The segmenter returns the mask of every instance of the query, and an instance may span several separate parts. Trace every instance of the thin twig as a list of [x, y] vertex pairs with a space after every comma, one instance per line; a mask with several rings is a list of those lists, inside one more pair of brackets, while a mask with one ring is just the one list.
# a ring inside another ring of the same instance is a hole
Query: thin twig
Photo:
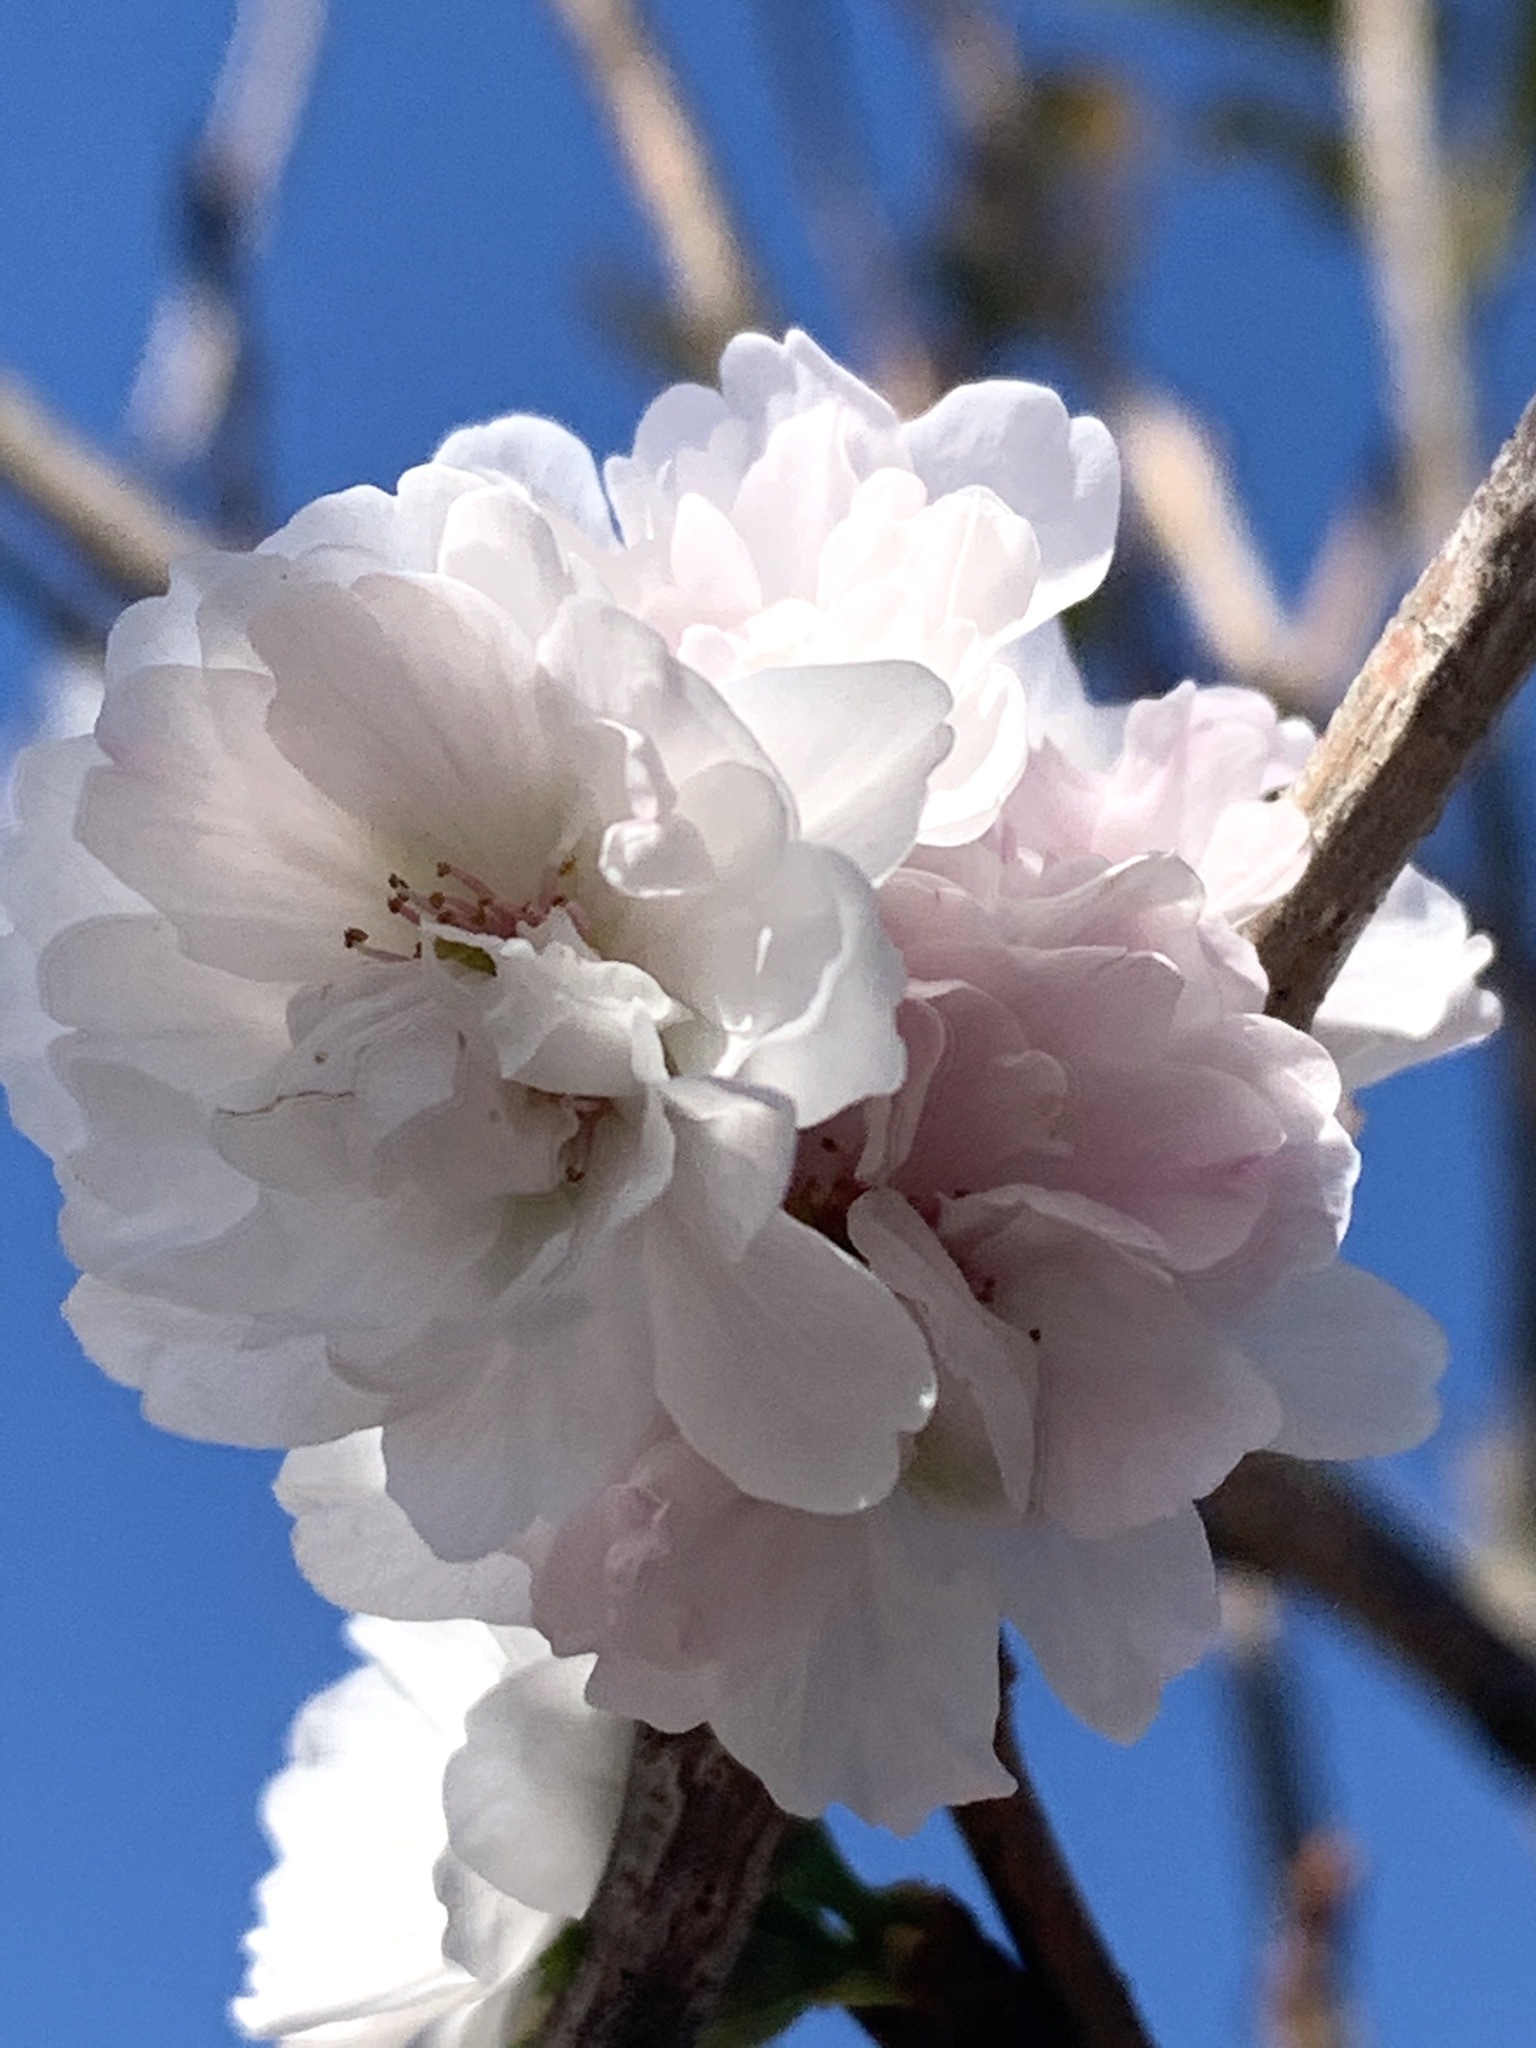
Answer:
[[1440, 159], [1435, 108], [1434, 25], [1430, 0], [1341, 0], [1337, 17], [1357, 200], [1370, 259], [1387, 357], [1409, 519], [1422, 561], [1464, 503], [1475, 476], [1474, 402], [1449, 206], [1449, 183]]
[[1346, 956], [1418, 841], [1431, 829], [1462, 770], [1536, 659], [1536, 406], [1532, 403], [1445, 543], [1385, 629], [1291, 793], [1310, 817], [1315, 848], [1300, 883], [1250, 927], [1270, 980], [1269, 1012], [1305, 1029]]
[[1011, 1656], [1001, 1647], [1002, 1683], [996, 1742], [998, 1758], [1016, 1781], [1016, 1790], [1005, 1797], [958, 1806], [952, 1810], [957, 1825], [990, 1890], [1022, 1960], [1041, 1997], [1043, 2023], [1036, 2037], [1040, 2048], [1151, 2048], [1151, 2040], [1125, 1981], [1084, 1902], [1020, 1755], [1012, 1724], [1011, 1701], [1014, 1673]]
[[931, 406], [943, 391], [896, 233], [873, 171], [849, 42], [849, 25], [842, 0], [756, 0], [759, 35], [776, 78], [793, 170], [802, 194], [806, 227], [821, 267], [846, 308], [855, 342], [854, 362], [898, 410], [909, 417]]
[[135, 598], [166, 589], [171, 561], [209, 545], [196, 528], [183, 521], [57, 419], [13, 377], [0, 372], [0, 484], [69, 537], [90, 567], [120, 595]]
[[712, 2015], [768, 1886], [774, 1854], [789, 1823], [757, 1780], [730, 1757], [705, 1727], [678, 1736], [640, 1728], [616, 1837], [597, 1897], [586, 1919], [587, 1941], [576, 1971], [539, 2033], [540, 2048], [689, 2048]]
[[1326, 1820], [1319, 1773], [1308, 1736], [1298, 1675], [1284, 1639], [1282, 1602], [1275, 1585], [1255, 1572], [1229, 1569], [1222, 1584], [1223, 1637], [1249, 1781], [1256, 1796], [1257, 1829], [1275, 1920], [1264, 1984], [1264, 2038], [1269, 2048], [1349, 2048], [1353, 2031], [1346, 1989], [1346, 1962], [1355, 1865], [1342, 1831]]
[[1445, 1700], [1467, 1717], [1500, 1755], [1529, 1779], [1536, 1779], [1536, 1664], [1468, 1606], [1454, 1569], [1416, 1535], [1411, 1535], [1342, 1478], [1295, 1460], [1260, 1452], [1249, 1456], [1200, 1507], [1217, 1557], [1267, 1573], [1331, 1605], [1365, 1627]]
[[669, 67], [644, 22], [636, 0], [550, 0], [573, 40], [609, 121], [637, 199], [650, 220], [662, 253], [678, 314], [701, 352], [714, 353], [734, 333], [761, 321], [761, 295], [707, 147]]

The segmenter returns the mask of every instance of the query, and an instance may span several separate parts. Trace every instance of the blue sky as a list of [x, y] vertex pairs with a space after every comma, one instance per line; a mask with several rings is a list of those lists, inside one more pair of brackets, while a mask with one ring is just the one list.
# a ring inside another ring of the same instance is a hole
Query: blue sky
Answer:
[[[56, 1316], [67, 1282], [46, 1164], [9, 1131], [0, 1133], [0, 1399], [8, 1475], [0, 1504], [0, 1982], [16, 2047], [197, 2048], [224, 2040], [250, 1886], [267, 1861], [253, 1811], [299, 1700], [344, 1668], [336, 1615], [298, 1581], [269, 1486], [274, 1460], [163, 1437], [79, 1355]], [[259, 281], [275, 394], [271, 475], [277, 508], [364, 478], [388, 483], [456, 423], [510, 409], [549, 412], [605, 450], [624, 443], [654, 380], [603, 334], [592, 312], [605, 273], [655, 276], [646, 240], [582, 85], [539, 4], [338, 0], [317, 91]], [[168, 252], [171, 178], [215, 77], [228, 15], [210, 0], [59, 0], [0, 18], [0, 359], [101, 440], [113, 442]], [[1159, 203], [1132, 305], [1138, 355], [1217, 422], [1267, 547], [1291, 586], [1382, 430], [1365, 280], [1345, 236], [1268, 173], [1187, 159], [1168, 122], [1153, 151]], [[1526, 2039], [1536, 1995], [1536, 1881], [1524, 1797], [1434, 1709], [1320, 1615], [1296, 1629], [1324, 1771], [1367, 1862], [1357, 1975], [1376, 2039], [1404, 2048]], [[1211, 1664], [1179, 1685], [1146, 1741], [1121, 1752], [1076, 1726], [1031, 1679], [1021, 1687], [1023, 1736], [1071, 1852], [1165, 2048], [1229, 2048], [1249, 2024], [1261, 1919], [1222, 1674]], [[1496, 1415], [1508, 1288], [1496, 1055], [1478, 1054], [1391, 1085], [1372, 1099], [1353, 1256], [1425, 1300], [1454, 1337], [1445, 1429], [1391, 1481], [1422, 1512], [1452, 1513], [1470, 1448]], [[786, 310], [836, 350], [847, 341], [836, 293], [813, 272], [745, 0], [669, 0], [659, 7]], [[936, 98], [894, 0], [857, 0], [855, 52], [879, 166], [898, 219], [910, 228], [934, 200], [941, 128]], [[1328, 91], [1312, 61], [1277, 43], [1236, 57], [1136, 12], [1053, 3], [1031, 15], [1038, 48], [1082, 44], [1145, 70], [1177, 107], [1219, 74], [1259, 65], [1306, 101]], [[1536, 265], [1524, 259], [1480, 338], [1490, 444], [1514, 421], [1536, 313]], [[906, 1845], [849, 1829], [850, 1845], [872, 1874], [964, 1877], [945, 1822]], [[23, 728], [39, 675], [39, 646], [25, 621], [0, 606], [0, 725]], [[796, 2039], [825, 2048], [862, 2037], [834, 2017], [807, 2022]], [[1454, 818], [1438, 849], [1453, 873], [1462, 848]]]

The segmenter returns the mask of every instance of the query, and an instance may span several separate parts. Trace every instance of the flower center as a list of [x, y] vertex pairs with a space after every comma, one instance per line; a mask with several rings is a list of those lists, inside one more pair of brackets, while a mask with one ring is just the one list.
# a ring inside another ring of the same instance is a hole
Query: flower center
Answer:
[[[494, 971], [490, 953], [472, 943], [477, 937], [502, 941], [536, 930], [556, 909], [564, 909], [580, 931], [581, 916], [558, 883], [573, 871], [575, 862], [568, 856], [535, 899], [519, 904], [509, 903], [477, 875], [453, 862], [438, 861], [435, 872], [438, 884], [451, 883], [453, 888], [418, 889], [405, 875], [393, 871], [387, 878], [387, 912], [419, 931], [425, 925], [444, 927], [467, 935], [462, 947], [437, 938], [438, 955], [452, 954], [485, 971]], [[407, 953], [372, 944], [368, 931], [353, 925], [343, 930], [344, 947], [365, 957], [391, 963], [405, 962], [422, 956], [419, 937]]]

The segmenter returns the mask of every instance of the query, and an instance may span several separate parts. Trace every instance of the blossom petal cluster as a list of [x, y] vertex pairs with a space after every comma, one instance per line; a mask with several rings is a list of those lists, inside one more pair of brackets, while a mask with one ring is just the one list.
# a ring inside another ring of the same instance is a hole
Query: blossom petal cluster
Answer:
[[1313, 737], [1251, 692], [1191, 687], [1118, 711], [1089, 703], [1058, 620], [1105, 573], [1119, 493], [1110, 437], [1037, 385], [968, 385], [911, 423], [795, 333], [732, 342], [718, 384], [666, 392], [604, 475], [565, 429], [522, 417], [461, 430], [397, 488], [319, 500], [251, 556], [196, 558], [116, 629], [96, 734], [35, 749], [17, 780], [18, 827], [0, 861], [0, 1048], [15, 1115], [56, 1160], [81, 1342], [169, 1428], [290, 1449], [281, 1484], [305, 1573], [340, 1604], [412, 1623], [535, 1624], [607, 1713], [675, 1730], [705, 1722], [792, 1812], [842, 1801], [897, 1828], [1007, 1785], [993, 1752], [999, 1623], [1012, 1621], [1067, 1704], [1111, 1736], [1134, 1736], [1215, 1625], [1213, 1569], [1194, 1504], [1253, 1448], [1348, 1458], [1404, 1447], [1431, 1427], [1444, 1343], [1427, 1316], [1339, 1258], [1359, 1164], [1346, 1091], [1492, 1029], [1486, 946], [1445, 891], [1410, 870], [1368, 930], [1311, 1035], [1265, 1016], [1266, 979], [1242, 924], [1291, 885], [1308, 857], [1307, 819], [1286, 794]]
[[288, 1764], [266, 1789], [261, 1816], [278, 1860], [257, 1888], [258, 1925], [247, 1935], [248, 1979], [231, 2013], [243, 2034], [297, 2048], [344, 2040], [353, 2048], [501, 2048], [520, 2034], [539, 2012], [538, 1961], [551, 1942], [589, 1904], [611, 1844], [632, 1737], [628, 1726], [587, 1708], [580, 1697], [585, 1666], [553, 1659], [536, 1632], [463, 1621], [405, 1623], [357, 1615], [346, 1631], [363, 1665], [303, 1706], [290, 1732]]

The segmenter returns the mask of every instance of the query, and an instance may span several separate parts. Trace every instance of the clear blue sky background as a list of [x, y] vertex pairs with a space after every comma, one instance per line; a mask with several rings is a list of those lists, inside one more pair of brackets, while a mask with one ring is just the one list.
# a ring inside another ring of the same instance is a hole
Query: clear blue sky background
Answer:
[[[224, 2041], [250, 1887], [267, 1860], [253, 1811], [298, 1702], [345, 1667], [334, 1615], [297, 1580], [269, 1485], [274, 1459], [189, 1445], [157, 1434], [75, 1350], [56, 1317], [66, 1283], [47, 1166], [9, 1132], [0, 1136], [0, 1419], [6, 1451], [0, 1502], [0, 2039], [27, 2048], [201, 2048]], [[568, 56], [535, 0], [337, 0], [322, 75], [260, 283], [276, 395], [272, 479], [279, 509], [362, 478], [388, 482], [456, 423], [516, 407], [561, 417], [604, 451], [625, 442], [651, 381], [592, 320], [592, 285], [614, 263], [649, 275], [646, 240]], [[201, 117], [228, 23], [214, 0], [15, 0], [0, 12], [0, 357], [100, 439], [113, 442], [166, 255], [174, 160]], [[1140, 355], [1220, 425], [1267, 548], [1294, 586], [1329, 514], [1378, 444], [1377, 361], [1364, 282], [1346, 237], [1270, 174], [1181, 158], [1170, 127], [1155, 151], [1158, 208], [1133, 307]], [[1357, 1970], [1374, 2040], [1399, 2048], [1522, 2043], [1536, 2034], [1536, 1873], [1525, 1799], [1439, 1714], [1321, 1618], [1296, 1631], [1325, 1774], [1368, 1862]], [[1176, 1687], [1152, 1735], [1125, 1753], [1080, 1730], [1026, 1679], [1021, 1724], [1042, 1787], [1164, 2048], [1231, 2048], [1249, 2029], [1262, 1920], [1223, 1677], [1214, 1663]], [[1496, 1415], [1508, 1284], [1494, 1057], [1478, 1054], [1373, 1097], [1353, 1255], [1425, 1300], [1455, 1341], [1445, 1429], [1390, 1482], [1423, 1512], [1454, 1513], [1467, 1451]], [[744, 0], [671, 0], [659, 7], [787, 311], [838, 349], [846, 334], [797, 227], [776, 118]], [[1199, 32], [1110, 8], [1074, 13], [1056, 1], [1031, 14], [1035, 47], [1082, 43], [1147, 71], [1173, 106], [1247, 67], [1320, 105], [1327, 85], [1314, 61], [1274, 42], [1232, 57]], [[940, 109], [893, 0], [858, 0], [858, 54], [882, 177], [909, 230], [935, 198]], [[1527, 252], [1482, 341], [1490, 444], [1512, 424], [1535, 358], [1536, 270]], [[904, 1845], [851, 1829], [848, 1840], [871, 1873], [965, 1881], [945, 1824]], [[24, 620], [0, 607], [0, 723], [24, 728], [42, 651]], [[863, 2038], [830, 2016], [803, 2024], [803, 2048]], [[1455, 870], [1454, 821], [1440, 855]]]

